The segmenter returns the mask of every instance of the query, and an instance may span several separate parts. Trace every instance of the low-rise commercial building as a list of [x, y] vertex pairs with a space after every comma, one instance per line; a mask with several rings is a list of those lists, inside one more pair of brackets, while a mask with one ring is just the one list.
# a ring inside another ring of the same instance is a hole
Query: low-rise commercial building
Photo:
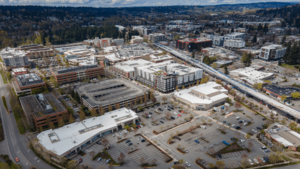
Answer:
[[63, 84], [75, 82], [80, 81], [86, 79], [96, 78], [99, 76], [104, 76], [104, 68], [96, 65], [88, 65], [84, 66], [80, 66], [67, 68], [61, 69], [52, 68], [51, 71], [52, 77], [53, 75], [58, 84]]
[[211, 108], [225, 103], [227, 97], [228, 91], [229, 90], [224, 89], [221, 85], [214, 82], [207, 82], [209, 83], [198, 85], [200, 86], [195, 86], [188, 89], [181, 90], [177, 92], [175, 90], [174, 95], [175, 99], [179, 102], [192, 108], [196, 110], [206, 110]]
[[95, 39], [91, 40], [87, 40], [83, 41], [84, 44], [92, 46], [95, 46], [99, 48], [103, 48], [111, 46], [120, 46], [124, 45], [124, 39], [119, 39], [105, 38], [99, 39], [99, 37], [95, 37]]
[[26, 56], [27, 54], [28, 58], [33, 59], [39, 58], [46, 57], [54, 56], [54, 51], [53, 49], [44, 47], [45, 48], [42, 48], [30, 49], [26, 51]]
[[12, 76], [20, 75], [27, 74], [27, 69], [22, 67], [23, 68], [16, 68], [11, 70]]
[[286, 98], [287, 100], [292, 99], [291, 93], [298, 92], [300, 92], [300, 89], [299, 88], [289, 87], [277, 86], [279, 85], [266, 84], [268, 85], [264, 85], [262, 89], [264, 91], [270, 95], [276, 98], [280, 99], [282, 95], [286, 96]]
[[276, 60], [281, 59], [284, 55], [286, 51], [286, 47], [282, 47], [282, 45], [279, 45], [275, 44], [273, 45], [265, 46], [261, 48], [260, 52], [259, 57], [260, 58], [264, 60]]
[[274, 77], [274, 74], [272, 73], [267, 73], [255, 70], [255, 68], [251, 67], [244, 67], [246, 68], [242, 68], [230, 71], [230, 75], [233, 77], [235, 77], [241, 80], [247, 84], [252, 86], [253, 85], [256, 83], [264, 83], [264, 80], [266, 80], [270, 79]]
[[87, 119], [83, 121], [69, 124], [57, 129], [44, 131], [37, 135], [38, 141], [42, 148], [46, 151], [51, 152], [51, 159], [60, 162], [63, 156], [64, 157], [68, 158], [76, 154], [80, 151], [84, 151], [87, 146], [97, 141], [104, 136], [108, 134], [113, 133], [119, 130], [124, 129], [124, 126], [139, 122], [139, 118], [134, 111], [125, 108], [121, 108], [104, 114], [104, 115]]
[[132, 38], [130, 42], [130, 44], [139, 44], [143, 43], [143, 38], [139, 36], [132, 36]]
[[109, 109], [110, 105], [113, 109], [117, 109], [116, 105], [119, 103], [120, 107], [125, 107], [126, 103], [128, 107], [129, 106], [134, 103], [134, 99], [140, 100], [140, 97], [143, 97], [146, 90], [140, 86], [136, 85], [129, 81], [122, 79], [111, 79], [109, 80], [101, 81], [94, 84], [93, 83], [89, 83], [81, 85], [75, 86], [74, 90], [81, 96], [81, 100], [84, 106], [85, 105], [90, 110], [94, 108], [98, 111], [101, 107], [102, 108], [107, 112]]
[[61, 117], [64, 121], [68, 120], [68, 111], [54, 95], [53, 93], [44, 93], [42, 94], [34, 95], [30, 95], [22, 97], [19, 98], [22, 108], [24, 111], [27, 120], [31, 128], [36, 128], [36, 129], [49, 127], [49, 123], [51, 122], [55, 124], [57, 124]]
[[68, 59], [68, 63], [72, 65], [86, 66], [87, 65], [93, 65], [97, 64], [97, 60], [95, 56], [93, 54], [92, 56], [82, 57], [78, 57], [78, 56], [66, 59], [67, 61]]
[[273, 123], [275, 124], [271, 124], [266, 130], [265, 128], [265, 136], [272, 140], [276, 142], [281, 146], [282, 146], [287, 149], [290, 150], [296, 151], [298, 149], [296, 148], [300, 146], [300, 134], [292, 130], [285, 126], [278, 123]]
[[46, 82], [43, 81], [37, 74], [33, 73], [29, 74], [26, 74], [14, 76], [13, 86], [15, 91], [18, 95], [23, 93], [28, 94], [30, 94], [32, 89], [43, 88], [41, 87], [47, 88]]
[[135, 76], [136, 80], [146, 85], [154, 88], [164, 93], [174, 91], [176, 88], [176, 86], [179, 87], [195, 84], [198, 80], [200, 81], [202, 77], [203, 70], [198, 68], [190, 67], [176, 63], [173, 63], [173, 61], [168, 61], [156, 64], [137, 67], [135, 67]]
[[173, 60], [173, 57], [168, 54], [164, 55], [152, 55], [154, 54], [150, 55], [151, 61], [154, 63], [159, 63], [167, 61], [169, 61]]
[[224, 35], [225, 39], [243, 39], [247, 36], [246, 35], [245, 33], [237, 32], [232, 32], [232, 33]]
[[25, 51], [19, 50], [15, 49], [17, 48], [12, 48], [6, 47], [8, 48], [4, 48], [0, 53], [0, 55], [5, 67], [5, 69], [17, 68], [22, 67], [27, 67], [31, 66], [29, 64], [28, 58]]

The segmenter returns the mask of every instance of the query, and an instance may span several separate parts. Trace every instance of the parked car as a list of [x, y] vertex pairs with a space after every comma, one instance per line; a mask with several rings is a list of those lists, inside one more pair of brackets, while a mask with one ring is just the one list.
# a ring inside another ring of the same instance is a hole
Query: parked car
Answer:
[[219, 154], [217, 154], [219, 158], [222, 158], [222, 155], [218, 153]]
[[235, 124], [232, 124], [231, 127], [235, 127]]
[[109, 159], [105, 162], [108, 163], [110, 162], [110, 159]]
[[265, 118], [262, 119], [263, 121], [267, 119]]
[[146, 116], [148, 116], [148, 113], [145, 113]]
[[162, 117], [161, 119], [164, 120], [166, 119]]
[[253, 129], [251, 130], [256, 133], [257, 133], [257, 130]]
[[238, 116], [237, 115], [236, 120], [239, 120], [241, 118]]
[[179, 161], [174, 161], [175, 166], [177, 164], [179, 164]]
[[159, 121], [163, 124], [165, 122], [161, 121]]
[[258, 130], [262, 130], [262, 128], [261, 127], [257, 127]]
[[145, 139], [142, 139], [141, 142], [145, 142]]
[[83, 158], [79, 158], [78, 163], [82, 163], [83, 160], [81, 159]]
[[187, 162], [185, 162], [185, 165], [189, 167], [192, 165]]
[[98, 162], [101, 161], [102, 157], [99, 157], [97, 160]]
[[248, 122], [246, 122], [243, 124], [244, 126], [248, 125]]
[[265, 158], [260, 158], [260, 159], [262, 162], [263, 163], [267, 162], [263, 159]]
[[175, 120], [176, 119], [172, 116], [171, 115], [171, 119]]
[[243, 121], [239, 121], [240, 124], [244, 122]]
[[243, 139], [240, 140], [241, 144], [242, 143], [246, 141]]
[[263, 157], [263, 159], [267, 162], [269, 162], [269, 158], [267, 157]]
[[255, 158], [254, 157], [253, 161], [258, 164], [259, 164], [258, 160]]
[[130, 140], [126, 140], [125, 143], [127, 143], [132, 142]]
[[[19, 158], [16, 157], [15, 160], [17, 162], [21, 161], [19, 159]], [[82, 159], [81, 158], [81, 160], [82, 160]]]
[[263, 150], [268, 149], [266, 148], [268, 147], [264, 146], [260, 148]]
[[252, 161], [250, 160], [252, 159], [248, 159], [248, 160], [250, 164], [250, 165], [254, 165]]
[[194, 140], [195, 142], [199, 144], [200, 142], [198, 140]]
[[223, 121], [223, 123], [226, 123], [226, 121]]
[[133, 144], [131, 142], [127, 144], [127, 146], [131, 146]]
[[236, 127], [234, 128], [238, 130], [242, 128], [238, 126], [236, 126]]
[[152, 115], [152, 112], [150, 112], [148, 113]]

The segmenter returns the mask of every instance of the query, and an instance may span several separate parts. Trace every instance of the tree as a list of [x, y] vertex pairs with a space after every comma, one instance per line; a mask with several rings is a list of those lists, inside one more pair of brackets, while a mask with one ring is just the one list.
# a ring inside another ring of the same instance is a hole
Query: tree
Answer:
[[265, 24], [263, 30], [263, 31], [265, 34], [269, 31], [268, 26], [269, 25]]
[[234, 31], [234, 28], [232, 26], [231, 33], [235, 32]]
[[109, 105], [108, 108], [109, 111], [112, 111], [112, 105]]
[[162, 99], [164, 102], [164, 103], [168, 100], [167, 97], [162, 97]]
[[208, 82], [209, 81], [209, 77], [207, 76], [206, 76], [202, 78], [200, 84], [203, 84]]
[[299, 99], [300, 97], [300, 93], [298, 92], [293, 92], [295, 93], [291, 93], [292, 98], [295, 99]]
[[92, 118], [93, 117], [97, 116], [97, 113], [95, 108], [92, 108], [91, 113]]
[[74, 119], [73, 115], [71, 113], [69, 116], [69, 123], [74, 123], [75, 120]]
[[50, 122], [49, 124], [49, 128], [54, 129], [55, 127], [53, 123], [54, 122]]
[[58, 124], [59, 128], [60, 127], [64, 126], [64, 121], [62, 117], [59, 117]]
[[217, 69], [218, 67], [216, 63], [213, 63], [211, 66], [212, 68]]
[[256, 89], [261, 90], [262, 88], [262, 83], [256, 83], [252, 86]]
[[214, 169], [216, 166], [212, 163], [208, 163], [208, 167], [212, 169]]
[[79, 113], [80, 121], [82, 121], [86, 119], [86, 116], [84, 111], [82, 110], [80, 110]]
[[287, 47], [286, 51], [283, 57], [283, 59], [285, 63], [288, 63], [289, 59], [290, 61], [291, 49], [291, 41], [289, 41]]
[[105, 148], [108, 144], [109, 142], [106, 138], [104, 139], [103, 139], [101, 143], [104, 145]]
[[228, 70], [227, 65], [224, 65], [224, 74], [228, 75], [229, 74]]
[[144, 103], [143, 102], [143, 98], [144, 97], [140, 96], [140, 104]]
[[285, 101], [287, 97], [286, 95], [282, 95], [281, 97], [281, 101]]
[[246, 52], [242, 55], [241, 62], [244, 63], [245, 66], [248, 67], [250, 66], [252, 62], [251, 57], [251, 53], [248, 53]]
[[122, 153], [121, 152], [119, 158], [118, 156], [118, 160], [120, 163], [124, 162], [125, 155]]
[[223, 161], [216, 161], [216, 165], [218, 168], [219, 169], [223, 169], [225, 166], [225, 162]]
[[75, 169], [73, 168], [78, 169], [79, 167], [79, 165], [77, 165], [78, 162], [74, 160], [71, 160], [67, 162], [67, 164], [66, 168], [69, 169]]
[[236, 102], [235, 105], [236, 110], [240, 109], [242, 107], [240, 103], [238, 102]]
[[208, 56], [204, 56], [203, 60], [201, 61], [204, 63], [208, 65], [211, 63], [210, 58]]

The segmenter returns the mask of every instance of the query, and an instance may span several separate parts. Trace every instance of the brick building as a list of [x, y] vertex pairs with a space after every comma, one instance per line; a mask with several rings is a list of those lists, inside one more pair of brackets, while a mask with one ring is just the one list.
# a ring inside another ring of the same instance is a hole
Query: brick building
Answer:
[[43, 81], [37, 74], [33, 73], [29, 74], [26, 74], [14, 76], [13, 86], [15, 90], [18, 95], [22, 93], [25, 93], [30, 94], [32, 89], [40, 88], [43, 87], [47, 88], [46, 82]]
[[31, 128], [37, 128], [41, 127], [45, 128], [48, 127], [50, 122], [54, 122], [54, 126], [57, 122], [58, 124], [59, 118], [63, 118], [65, 122], [68, 118], [68, 112], [67, 110], [54, 95], [53, 93], [45, 93], [41, 94], [35, 95], [30, 95], [22, 97], [19, 98], [22, 107], [26, 116], [26, 118]]
[[202, 38], [190, 39], [187, 38], [183, 40], [177, 40], [176, 44], [176, 48], [180, 49], [181, 50], [185, 50], [189, 52], [192, 52], [193, 50], [197, 50], [201, 47], [202, 48], [211, 47], [212, 45], [212, 40], [210, 39], [204, 39]]
[[68, 68], [60, 69], [51, 69], [51, 73], [59, 84], [63, 84], [68, 83], [80, 81], [86, 79], [96, 78], [99, 76], [104, 76], [104, 68], [97, 65], [89, 65], [85, 66], [81, 66]]

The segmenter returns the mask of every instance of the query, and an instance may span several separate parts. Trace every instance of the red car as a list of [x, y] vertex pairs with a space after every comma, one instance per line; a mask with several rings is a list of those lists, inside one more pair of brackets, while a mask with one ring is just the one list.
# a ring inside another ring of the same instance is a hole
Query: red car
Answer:
[[82, 158], [80, 158], [78, 162], [78, 163], [82, 163]]
[[17, 162], [21, 161], [19, 159], [19, 158], [16, 157], [15, 160]]
[[145, 113], [146, 116], [148, 116], [148, 113]]

